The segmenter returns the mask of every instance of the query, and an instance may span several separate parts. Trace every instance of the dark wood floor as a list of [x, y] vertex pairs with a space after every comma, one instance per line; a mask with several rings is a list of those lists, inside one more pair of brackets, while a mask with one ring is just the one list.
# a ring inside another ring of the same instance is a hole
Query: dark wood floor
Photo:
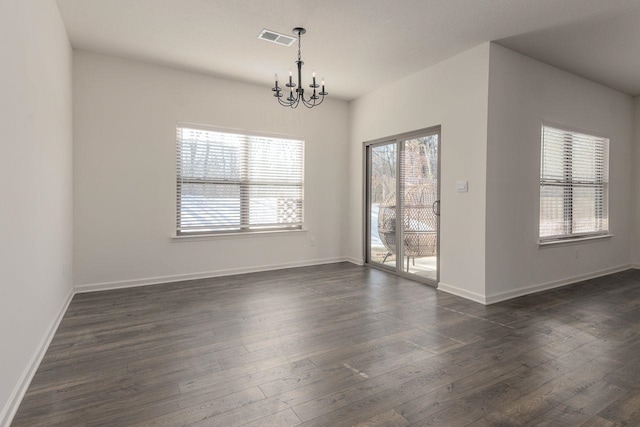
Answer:
[[640, 271], [633, 270], [486, 307], [383, 272], [346, 263], [77, 295], [73, 300], [14, 420], [13, 426], [295, 426], [407, 426], [411, 425], [478, 426], [518, 426], [522, 425], [581, 426], [640, 425]]

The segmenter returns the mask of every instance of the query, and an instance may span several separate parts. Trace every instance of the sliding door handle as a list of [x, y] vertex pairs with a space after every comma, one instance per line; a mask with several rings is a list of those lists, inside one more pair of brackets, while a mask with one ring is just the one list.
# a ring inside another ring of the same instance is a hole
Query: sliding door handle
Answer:
[[432, 205], [432, 209], [433, 213], [437, 216], [440, 216], [440, 200], [436, 200]]

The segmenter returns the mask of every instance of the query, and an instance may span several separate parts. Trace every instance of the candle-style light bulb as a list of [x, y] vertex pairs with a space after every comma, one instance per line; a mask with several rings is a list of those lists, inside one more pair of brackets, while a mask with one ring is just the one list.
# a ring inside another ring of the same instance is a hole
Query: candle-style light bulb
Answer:
[[275, 79], [276, 84], [278, 81], [278, 74], [276, 73], [274, 77]]

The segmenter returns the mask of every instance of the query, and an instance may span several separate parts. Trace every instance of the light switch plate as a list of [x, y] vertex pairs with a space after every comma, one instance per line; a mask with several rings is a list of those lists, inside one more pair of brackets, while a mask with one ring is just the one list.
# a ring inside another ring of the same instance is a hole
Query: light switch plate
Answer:
[[456, 184], [457, 193], [458, 192], [462, 193], [464, 192], [468, 192], [468, 181], [466, 180], [458, 180]]

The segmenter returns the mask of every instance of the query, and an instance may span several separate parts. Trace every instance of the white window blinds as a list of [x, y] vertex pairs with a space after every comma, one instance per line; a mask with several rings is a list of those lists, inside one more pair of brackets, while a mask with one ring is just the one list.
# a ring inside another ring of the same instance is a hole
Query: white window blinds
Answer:
[[542, 148], [540, 190], [540, 224], [539, 235], [541, 241], [546, 241], [603, 234], [608, 233], [608, 159], [609, 139], [542, 125]]
[[225, 132], [190, 126], [177, 125], [177, 235], [183, 235], [272, 230], [301, 228], [303, 221], [303, 185], [304, 141]]

